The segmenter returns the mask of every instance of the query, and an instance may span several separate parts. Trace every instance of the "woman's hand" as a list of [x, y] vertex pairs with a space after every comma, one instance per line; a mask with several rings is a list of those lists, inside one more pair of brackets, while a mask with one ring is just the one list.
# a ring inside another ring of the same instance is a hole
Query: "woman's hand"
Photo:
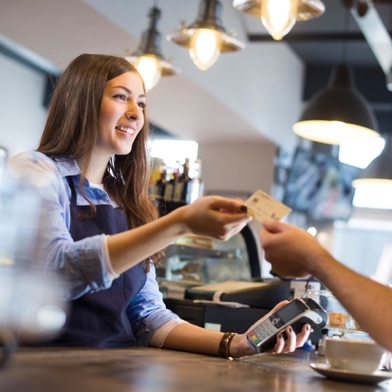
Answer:
[[[295, 351], [296, 348], [301, 347], [306, 343], [312, 330], [309, 324], [305, 324], [300, 333], [296, 334], [291, 327], [286, 328], [287, 339], [285, 340], [282, 333], [278, 334], [274, 348], [268, 351], [274, 353], [286, 353]], [[243, 334], [236, 335], [233, 339], [230, 348], [230, 353], [235, 359], [243, 356], [257, 354], [251, 346], [247, 338], [247, 334], [262, 320], [267, 318], [288, 303], [288, 301], [282, 301], [275, 306], [272, 310], [253, 325]]]
[[301, 347], [305, 344], [309, 337], [309, 335], [312, 330], [309, 324], [305, 324], [302, 328], [301, 333], [296, 334], [290, 326], [285, 330], [287, 336], [287, 340], [285, 340], [282, 333], [278, 334], [276, 343], [274, 347], [270, 352], [282, 353], [293, 352], [296, 348]]
[[173, 212], [182, 213], [181, 219], [193, 234], [225, 241], [242, 230], [245, 225], [252, 219], [246, 212], [246, 208], [243, 201], [216, 196], [206, 196], [196, 200], [192, 204], [179, 208]]

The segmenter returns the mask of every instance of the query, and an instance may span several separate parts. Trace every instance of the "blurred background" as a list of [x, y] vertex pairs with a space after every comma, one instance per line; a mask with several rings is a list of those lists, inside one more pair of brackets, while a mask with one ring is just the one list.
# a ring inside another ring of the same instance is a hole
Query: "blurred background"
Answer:
[[[257, 14], [260, 1], [152, 0], [1, 0], [0, 7], [0, 144], [12, 155], [24, 149], [35, 148], [44, 125], [47, 108], [55, 80], [72, 59], [81, 53], [101, 53], [130, 56], [133, 62], [146, 49], [154, 49], [164, 61], [161, 65], [161, 77], [148, 92], [148, 108], [152, 124], [152, 157], [157, 158], [172, 170], [183, 166], [187, 157], [201, 165], [201, 178], [204, 194], [218, 194], [245, 199], [257, 189], [261, 189], [289, 205], [293, 210], [286, 220], [312, 231], [335, 256], [365, 274], [389, 280], [388, 266], [383, 261], [392, 240], [391, 206], [392, 192], [377, 190], [359, 197], [351, 182], [363, 176], [367, 165], [382, 159], [381, 169], [390, 168], [389, 136], [392, 131], [392, 93], [390, 89], [392, 60], [392, 1], [352, 0], [300, 1], [306, 20], [292, 19], [288, 30], [281, 40], [274, 40], [270, 35], [271, 20], [262, 22]], [[297, 135], [293, 129], [314, 96], [326, 87], [337, 65], [349, 67], [356, 89], [363, 99], [380, 140], [361, 143], [323, 143]], [[202, 71], [186, 46], [197, 23], [210, 27], [214, 22], [225, 35], [218, 37], [223, 43], [213, 63]], [[184, 141], [192, 144], [191, 151], [177, 145]], [[268, 266], [261, 261], [263, 275], [269, 275]], [[251, 227], [256, 234], [260, 227], [255, 221]], [[168, 141], [175, 147], [159, 147]], [[358, 158], [365, 158], [366, 163], [358, 162]]]

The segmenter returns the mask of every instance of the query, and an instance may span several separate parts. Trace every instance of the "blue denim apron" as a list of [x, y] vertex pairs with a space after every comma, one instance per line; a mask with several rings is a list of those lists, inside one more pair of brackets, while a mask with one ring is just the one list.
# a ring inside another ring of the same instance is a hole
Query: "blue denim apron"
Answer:
[[[70, 313], [65, 327], [59, 338], [52, 345], [75, 346], [121, 347], [137, 345], [126, 311], [126, 308], [134, 296], [139, 292], [146, 282], [146, 274], [142, 265], [138, 264], [124, 273], [114, 280], [110, 288], [93, 293], [87, 294], [70, 302]], [[97, 205], [95, 215], [86, 219], [86, 215], [90, 210], [90, 206], [77, 206], [75, 186], [72, 178], [68, 177], [68, 181], [71, 191], [71, 199], [70, 203], [71, 213], [71, 221], [70, 234], [75, 241], [88, 237], [104, 233], [110, 235], [125, 231], [129, 228], [125, 213], [120, 208], [114, 208], [110, 205]]]

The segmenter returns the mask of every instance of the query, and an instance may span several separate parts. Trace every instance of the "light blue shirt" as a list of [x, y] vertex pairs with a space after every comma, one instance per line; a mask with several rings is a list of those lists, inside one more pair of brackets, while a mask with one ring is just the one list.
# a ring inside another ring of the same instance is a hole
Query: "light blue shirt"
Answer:
[[[45, 228], [42, 238], [45, 255], [45, 269], [56, 270], [66, 283], [66, 300], [73, 300], [85, 294], [109, 288], [114, 278], [106, 268], [104, 257], [104, 242], [105, 234], [98, 235], [86, 238], [75, 242], [70, 235], [70, 200], [71, 194], [66, 177], [71, 176], [80, 177], [80, 169], [74, 159], [58, 158], [56, 162], [41, 153], [34, 151], [27, 151], [14, 158], [14, 162], [34, 169], [37, 175], [50, 179], [44, 191], [45, 221]], [[156, 280], [155, 268], [152, 264], [144, 286], [128, 305], [127, 314], [131, 323], [135, 337], [141, 345], [147, 345], [155, 332], [168, 321], [179, 317], [166, 308]], [[93, 204], [117, 206], [105, 191], [91, 186], [86, 179], [85, 190], [87, 196]], [[85, 198], [77, 192], [77, 205], [89, 205]]]

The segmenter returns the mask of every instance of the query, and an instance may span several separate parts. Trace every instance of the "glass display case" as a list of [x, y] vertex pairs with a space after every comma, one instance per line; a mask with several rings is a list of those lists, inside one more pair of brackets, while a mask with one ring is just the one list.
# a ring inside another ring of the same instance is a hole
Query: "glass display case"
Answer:
[[181, 285], [189, 286], [210, 283], [217, 283], [230, 280], [235, 281], [249, 281], [253, 278], [261, 278], [261, 273], [257, 245], [252, 229], [247, 225], [241, 232], [235, 235], [227, 241], [223, 241], [213, 240], [197, 236], [186, 236], [181, 238], [177, 241], [166, 248], [166, 257], [162, 267], [158, 268], [157, 275], [159, 281], [175, 282]]
[[[255, 322], [267, 313], [276, 303], [289, 298], [290, 287], [287, 281], [265, 282], [261, 277], [261, 268], [256, 237], [251, 227], [246, 226], [243, 230], [227, 241], [218, 241], [196, 236], [185, 236], [166, 248], [166, 257], [162, 266], [157, 268], [157, 279], [167, 307], [186, 321], [205, 328], [222, 331], [231, 331], [243, 333]], [[211, 286], [220, 287], [212, 290]]]

